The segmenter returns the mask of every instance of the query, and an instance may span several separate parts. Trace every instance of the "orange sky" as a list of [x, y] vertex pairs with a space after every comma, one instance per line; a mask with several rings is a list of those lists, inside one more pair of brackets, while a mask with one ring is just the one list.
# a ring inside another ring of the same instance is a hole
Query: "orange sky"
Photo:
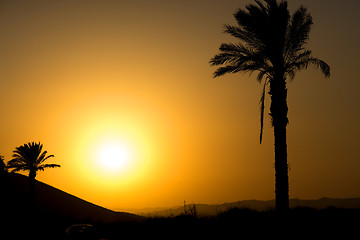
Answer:
[[[259, 105], [261, 87], [252, 75], [240, 74], [213, 79], [212, 74], [215, 69], [209, 66], [208, 60], [216, 54], [221, 43], [237, 41], [222, 33], [222, 24], [235, 24], [232, 14], [239, 7], [243, 8], [249, 1], [227, 0], [155, 0], [149, 1], [141, 0], [105, 1], [96, 0], [24, 1], [0, 1], [0, 153], [8, 161], [14, 148], [30, 141], [41, 141], [48, 152], [55, 155], [51, 162], [61, 164], [61, 168], [38, 173], [37, 179], [84, 199], [111, 209], [139, 208], [181, 205], [183, 201], [201, 203], [219, 203], [249, 199], [269, 200], [274, 198], [274, 169], [273, 132], [268, 115], [266, 114], [263, 145], [259, 145]], [[360, 115], [360, 80], [357, 74], [360, 36], [360, 2], [356, 0], [300, 0], [290, 2], [291, 11], [305, 3], [313, 16], [314, 23], [309, 46], [316, 56], [326, 61], [332, 68], [332, 77], [325, 80], [319, 71], [312, 69], [299, 73], [289, 85], [289, 98], [288, 156], [290, 167], [290, 198], [360, 197], [360, 159], [359, 155]], [[131, 166], [126, 172], [110, 173], [96, 165], [96, 149], [112, 139], [125, 144], [133, 153]]]

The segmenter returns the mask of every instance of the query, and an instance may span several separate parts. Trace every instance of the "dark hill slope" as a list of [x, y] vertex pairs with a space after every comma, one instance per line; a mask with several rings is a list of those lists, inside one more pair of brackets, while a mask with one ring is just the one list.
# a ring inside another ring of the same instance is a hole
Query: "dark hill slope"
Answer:
[[[37, 212], [60, 217], [69, 217], [81, 221], [106, 222], [142, 221], [144, 218], [133, 214], [122, 212], [116, 212], [96, 205], [81, 199], [44, 183], [36, 181], [35, 186], [35, 200]], [[2, 200], [7, 207], [7, 210], [19, 213], [26, 213], [30, 207], [29, 180], [26, 176], [18, 174], [9, 174], [3, 182], [4, 186], [3, 189]]]

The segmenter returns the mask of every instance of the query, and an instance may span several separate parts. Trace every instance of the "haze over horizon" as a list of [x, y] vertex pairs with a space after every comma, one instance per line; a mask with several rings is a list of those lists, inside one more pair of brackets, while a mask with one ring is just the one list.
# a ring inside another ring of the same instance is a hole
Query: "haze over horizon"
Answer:
[[[235, 24], [233, 12], [254, 1], [227, 0], [135, 1], [94, 0], [32, 1], [0, 1], [0, 75], [1, 79], [0, 96], [0, 153], [8, 162], [15, 147], [34, 141], [44, 143], [44, 149], [56, 156], [50, 160], [62, 166], [57, 169], [50, 169], [37, 175], [38, 180], [95, 204], [112, 209], [179, 206], [183, 201], [212, 204], [251, 199], [266, 200], [274, 199], [274, 163], [273, 132], [268, 114], [270, 99], [266, 100], [263, 144], [259, 144], [260, 119], [259, 102], [262, 90], [254, 75], [240, 74], [213, 79], [214, 67], [209, 66], [209, 59], [216, 54], [221, 43], [237, 41], [223, 33], [223, 24]], [[324, 79], [320, 72], [313, 68], [297, 73], [295, 80], [288, 83], [289, 95], [288, 158], [290, 166], [290, 198], [315, 199], [323, 197], [346, 198], [360, 197], [360, 165], [358, 147], [360, 131], [360, 81], [357, 70], [360, 36], [360, 2], [355, 0], [289, 0], [289, 8], [292, 13], [302, 4], [307, 7], [314, 21], [310, 37], [309, 46], [315, 56], [327, 61], [332, 71], [330, 79]], [[109, 150], [125, 160], [118, 166], [100, 160], [108, 157]]]

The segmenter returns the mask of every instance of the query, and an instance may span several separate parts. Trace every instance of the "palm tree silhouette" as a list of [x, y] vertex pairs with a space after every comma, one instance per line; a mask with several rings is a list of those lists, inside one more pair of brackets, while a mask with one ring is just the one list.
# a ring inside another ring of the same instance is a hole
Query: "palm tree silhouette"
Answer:
[[8, 162], [7, 165], [8, 169], [12, 169], [11, 172], [25, 171], [29, 171], [30, 189], [31, 198], [34, 200], [34, 192], [35, 180], [38, 170], [43, 171], [47, 168], [51, 168], [60, 167], [60, 165], [56, 164], [44, 164], [45, 161], [51, 157], [54, 157], [54, 155], [50, 155], [46, 156], [47, 155], [47, 151], [42, 152], [43, 144], [33, 142], [22, 145], [18, 147], [14, 150], [12, 155], [13, 159]]
[[264, 112], [265, 93], [267, 85], [271, 85], [268, 93], [271, 98], [270, 113], [273, 129], [274, 127], [275, 169], [275, 189], [276, 209], [280, 211], [286, 211], [289, 207], [289, 195], [286, 129], [288, 123], [287, 112], [288, 114], [287, 97], [287, 78], [293, 79], [297, 71], [305, 69], [310, 65], [320, 68], [325, 77], [330, 77], [330, 67], [323, 61], [312, 56], [312, 52], [306, 48], [312, 24], [312, 18], [305, 7], [301, 6], [296, 12], [291, 15], [289, 13], [287, 1], [265, 0], [266, 6], [261, 2], [256, 0], [256, 4], [250, 4], [246, 6], [246, 10], [239, 9], [235, 12], [234, 16], [237, 22], [238, 26], [225, 25], [225, 32], [240, 40], [238, 44], [224, 43], [219, 47], [220, 53], [214, 56], [210, 61], [211, 66], [216, 66], [223, 65], [214, 72], [214, 77], [218, 77], [228, 73], [247, 72], [251, 73], [257, 71], [257, 81], [264, 84], [260, 103], [261, 116], [260, 117], [260, 145], [262, 141]]
[[8, 171], [7, 167], [4, 161], [4, 156], [0, 155], [0, 177], [4, 176]]

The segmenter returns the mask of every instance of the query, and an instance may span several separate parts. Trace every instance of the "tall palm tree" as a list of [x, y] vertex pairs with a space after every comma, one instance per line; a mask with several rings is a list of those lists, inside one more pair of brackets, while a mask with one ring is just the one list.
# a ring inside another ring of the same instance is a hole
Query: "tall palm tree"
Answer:
[[330, 67], [323, 61], [312, 56], [312, 52], [306, 48], [312, 24], [312, 18], [303, 5], [292, 14], [289, 13], [287, 1], [282, 1], [279, 3], [275, 0], [264, 0], [266, 5], [259, 1], [255, 0], [256, 4], [250, 4], [246, 6], [246, 10], [239, 9], [235, 12], [234, 16], [237, 22], [238, 26], [225, 25], [225, 32], [237, 38], [239, 42], [235, 44], [229, 43], [222, 43], [219, 49], [220, 53], [214, 56], [210, 61], [211, 66], [217, 66], [221, 65], [214, 73], [214, 77], [218, 77], [228, 73], [247, 72], [251, 73], [257, 71], [257, 81], [264, 84], [260, 104], [261, 113], [260, 120], [261, 124], [260, 131], [260, 145], [262, 141], [264, 112], [264, 107], [266, 88], [269, 84], [269, 94], [271, 98], [270, 113], [272, 125], [274, 129], [275, 167], [275, 189], [276, 209], [280, 211], [286, 211], [289, 207], [289, 194], [288, 173], [286, 131], [288, 122], [287, 89], [287, 79], [293, 79], [297, 71], [305, 69], [310, 65], [320, 68], [325, 77], [330, 77]]
[[33, 142], [22, 145], [18, 147], [14, 150], [12, 155], [13, 159], [9, 161], [7, 165], [8, 169], [12, 169], [11, 173], [12, 172], [25, 171], [29, 171], [30, 189], [30, 193], [32, 198], [34, 198], [34, 191], [35, 179], [38, 171], [43, 171], [47, 168], [51, 168], [60, 167], [60, 165], [56, 164], [45, 164], [44, 162], [48, 159], [55, 156], [51, 155], [45, 156], [47, 155], [47, 151], [42, 152], [43, 144]]

